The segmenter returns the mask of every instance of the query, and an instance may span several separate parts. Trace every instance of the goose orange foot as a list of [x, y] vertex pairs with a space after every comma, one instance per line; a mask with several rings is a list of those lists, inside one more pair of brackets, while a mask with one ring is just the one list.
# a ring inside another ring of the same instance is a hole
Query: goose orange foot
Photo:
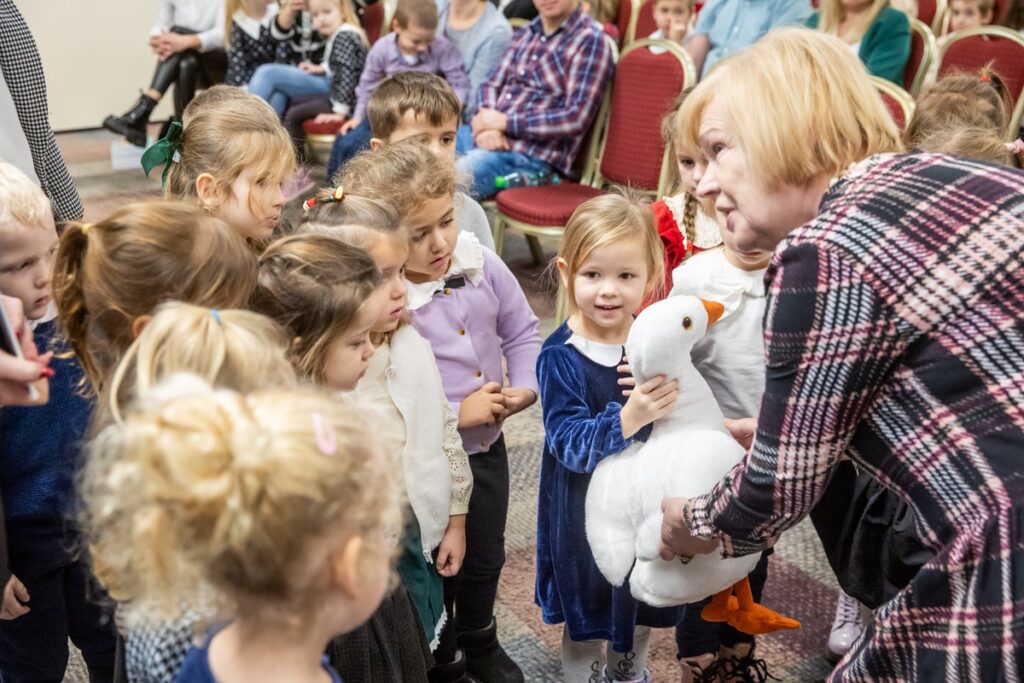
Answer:
[[782, 615], [764, 606], [754, 602], [748, 579], [744, 578], [732, 586], [714, 595], [710, 603], [703, 608], [701, 615], [705, 621], [716, 622], [724, 622], [744, 633], [755, 635], [765, 634], [778, 630], [800, 628], [800, 622]]

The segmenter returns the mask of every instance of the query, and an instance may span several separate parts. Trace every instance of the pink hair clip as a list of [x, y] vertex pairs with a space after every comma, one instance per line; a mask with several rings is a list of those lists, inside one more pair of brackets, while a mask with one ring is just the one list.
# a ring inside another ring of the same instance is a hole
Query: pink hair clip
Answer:
[[334, 455], [337, 451], [337, 439], [334, 429], [327, 422], [321, 413], [313, 412], [312, 417], [317, 446], [321, 453], [325, 455]]

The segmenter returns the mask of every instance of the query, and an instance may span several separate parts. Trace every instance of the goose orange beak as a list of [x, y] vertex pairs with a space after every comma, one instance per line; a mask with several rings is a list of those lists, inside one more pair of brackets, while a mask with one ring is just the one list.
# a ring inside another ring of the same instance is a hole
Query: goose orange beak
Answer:
[[701, 299], [701, 302], [708, 315], [708, 320], [707, 327], [710, 328], [716, 321], [720, 319], [724, 312], [724, 306], [718, 302]]

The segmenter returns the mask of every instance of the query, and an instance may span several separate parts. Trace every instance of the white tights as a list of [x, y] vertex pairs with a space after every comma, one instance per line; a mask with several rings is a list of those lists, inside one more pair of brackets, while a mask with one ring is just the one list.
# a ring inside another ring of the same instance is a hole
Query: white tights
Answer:
[[[650, 629], [645, 626], [636, 626], [634, 630], [634, 649], [626, 653], [615, 652], [604, 640], [572, 641], [567, 628], [563, 627], [562, 650], [562, 666], [565, 683], [605, 683], [606, 681], [638, 683], [645, 681], [645, 665], [649, 647]], [[607, 658], [605, 654], [607, 644]]]

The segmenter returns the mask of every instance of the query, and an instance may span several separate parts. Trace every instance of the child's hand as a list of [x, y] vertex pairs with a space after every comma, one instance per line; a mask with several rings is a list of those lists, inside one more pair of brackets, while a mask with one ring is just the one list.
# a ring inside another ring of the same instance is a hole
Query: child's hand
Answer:
[[675, 407], [678, 394], [678, 380], [667, 381], [664, 376], [657, 376], [640, 385], [633, 391], [620, 413], [621, 430], [624, 437], [628, 439], [645, 426], [669, 413]]
[[668, 39], [673, 42], [681, 44], [688, 32], [689, 27], [689, 23], [687, 19], [679, 18], [673, 18], [671, 21], [668, 32]]
[[357, 126], [361, 123], [361, 120], [355, 119], [350, 119], [341, 126], [338, 132], [339, 135], [344, 135]]
[[455, 515], [450, 517], [449, 524], [439, 546], [436, 567], [439, 574], [444, 577], [451, 577], [456, 575], [461, 568], [466, 552], [465, 515]]
[[30, 598], [28, 591], [22, 582], [16, 577], [12, 575], [3, 590], [2, 597], [2, 602], [0, 602], [0, 620], [13, 620], [29, 612], [30, 608], [24, 604], [29, 602]]
[[503, 420], [527, 408], [537, 400], [537, 395], [533, 390], [524, 388], [512, 387], [502, 388], [502, 392], [505, 398], [505, 411], [502, 417]]
[[325, 69], [321, 66], [310, 62], [301, 62], [298, 66], [303, 73], [319, 75], [325, 73]]
[[623, 356], [621, 365], [617, 366], [616, 371], [623, 375], [617, 381], [617, 385], [624, 387], [622, 395], [628, 398], [632, 393], [636, 385], [636, 381], [631, 372], [631, 368], [626, 357], [627, 356]]
[[506, 399], [501, 386], [494, 382], [488, 382], [482, 387], [465, 398], [461, 403], [459, 415], [459, 428], [465, 428], [486, 425], [492, 425], [503, 417], [506, 407]]

